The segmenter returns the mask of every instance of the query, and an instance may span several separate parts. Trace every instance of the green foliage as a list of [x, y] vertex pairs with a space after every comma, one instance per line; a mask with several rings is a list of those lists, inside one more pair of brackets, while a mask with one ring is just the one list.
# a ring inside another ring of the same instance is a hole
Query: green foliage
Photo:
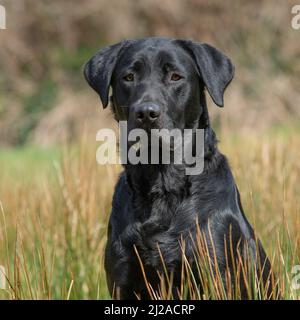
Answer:
[[58, 65], [60, 65], [64, 71], [65, 72], [72, 76], [75, 74], [78, 76], [78, 72], [83, 66], [99, 49], [99, 47], [88, 47], [81, 45], [77, 50], [72, 52], [68, 50], [64, 49], [59, 50], [58, 53]]
[[37, 114], [50, 110], [51, 108], [54, 104], [56, 100], [57, 96], [58, 86], [53, 80], [47, 79], [46, 79], [38, 85], [38, 86], [34, 93], [28, 96], [24, 97], [24, 109], [27, 114]]
[[20, 127], [19, 134], [19, 144], [23, 145], [26, 141], [31, 131], [35, 128], [42, 116], [54, 106], [57, 100], [58, 92], [58, 85], [53, 80], [47, 79], [39, 84], [34, 93], [29, 95], [22, 98], [22, 103], [24, 106], [24, 118], [25, 120]]

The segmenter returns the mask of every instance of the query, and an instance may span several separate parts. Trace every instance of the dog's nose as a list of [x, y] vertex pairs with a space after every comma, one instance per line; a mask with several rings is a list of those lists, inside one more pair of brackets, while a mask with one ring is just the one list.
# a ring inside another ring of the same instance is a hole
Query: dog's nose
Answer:
[[136, 120], [142, 123], [143, 122], [151, 122], [151, 123], [157, 120], [160, 115], [160, 108], [158, 105], [154, 104], [148, 104], [150, 103], [146, 104], [142, 104], [136, 107], [135, 114]]

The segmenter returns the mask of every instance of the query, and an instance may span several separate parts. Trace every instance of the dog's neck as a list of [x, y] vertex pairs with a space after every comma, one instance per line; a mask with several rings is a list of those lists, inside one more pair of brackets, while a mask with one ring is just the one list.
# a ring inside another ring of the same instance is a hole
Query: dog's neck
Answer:
[[[142, 220], [147, 219], [151, 216], [151, 218], [159, 219], [163, 223], [167, 224], [172, 215], [183, 200], [191, 196], [190, 194], [191, 180], [190, 176], [186, 175], [186, 165], [182, 164], [176, 164], [172, 163], [167, 165], [161, 164], [141, 164], [135, 165], [129, 164], [125, 165], [125, 169], [127, 181], [132, 197], [135, 210], [138, 216], [137, 218]], [[211, 127], [204, 129], [204, 170], [202, 174], [205, 175], [217, 165], [218, 154], [216, 137], [214, 132]], [[156, 208], [154, 213], [152, 208]]]

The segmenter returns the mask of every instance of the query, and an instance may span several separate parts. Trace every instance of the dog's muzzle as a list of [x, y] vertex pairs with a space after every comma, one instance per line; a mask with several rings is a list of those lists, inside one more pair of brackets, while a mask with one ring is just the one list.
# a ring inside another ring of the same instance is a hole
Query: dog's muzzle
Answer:
[[161, 110], [159, 106], [153, 103], [142, 103], [144, 104], [140, 104], [135, 107], [134, 112], [135, 120], [138, 125], [142, 127], [152, 127], [158, 120], [161, 114]]

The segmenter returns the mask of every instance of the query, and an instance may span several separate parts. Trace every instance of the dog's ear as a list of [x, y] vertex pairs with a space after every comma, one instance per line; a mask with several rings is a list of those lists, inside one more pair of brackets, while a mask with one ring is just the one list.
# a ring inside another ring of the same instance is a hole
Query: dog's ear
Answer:
[[117, 44], [106, 47], [102, 49], [93, 56], [86, 64], [84, 68], [84, 75], [86, 80], [93, 89], [99, 94], [103, 107], [106, 108], [108, 104], [109, 100], [109, 89], [113, 72], [121, 52], [128, 44], [129, 42], [127, 39]]
[[190, 52], [194, 59], [196, 63], [201, 77], [207, 89], [215, 104], [220, 107], [224, 107], [223, 98], [224, 92], [226, 88], [233, 78], [234, 74], [234, 66], [228, 57], [213, 47], [207, 44], [198, 43], [190, 40], [176, 40], [181, 46]]

